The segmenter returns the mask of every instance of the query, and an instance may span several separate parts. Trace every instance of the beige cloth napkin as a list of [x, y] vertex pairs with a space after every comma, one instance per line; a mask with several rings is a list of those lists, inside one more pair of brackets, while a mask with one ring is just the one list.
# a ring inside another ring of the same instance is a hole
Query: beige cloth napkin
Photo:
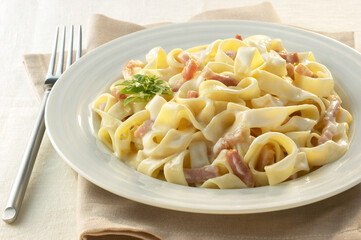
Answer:
[[[361, 239], [361, 184], [341, 194], [310, 205], [292, 209], [267, 213], [236, 215], [220, 215], [187, 213], [163, 209], [142, 204], [117, 196], [94, 185], [78, 175], [77, 217], [79, 238], [84, 240], [161, 239], [173, 240], [190, 239], [212, 239], [248, 239], [252, 240], [279, 239]], [[89, 52], [98, 46], [123, 35], [147, 28], [131, 23], [118, 21], [101, 15], [95, 15], [90, 19], [86, 47]], [[280, 23], [280, 19], [270, 3], [264, 3], [258, 5], [239, 8], [209, 11], [193, 17], [190, 21], [218, 19], [242, 19], [264, 21]], [[42, 84], [47, 68], [49, 59], [49, 55], [29, 54], [24, 56], [24, 63], [30, 79], [39, 98], [42, 94]], [[352, 32], [332, 33], [323, 33], [349, 45], [354, 45]]]

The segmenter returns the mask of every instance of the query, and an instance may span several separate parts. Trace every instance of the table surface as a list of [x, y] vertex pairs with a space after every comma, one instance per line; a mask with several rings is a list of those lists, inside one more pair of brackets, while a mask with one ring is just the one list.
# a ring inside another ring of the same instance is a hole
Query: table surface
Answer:
[[[179, 0], [175, 1], [163, 0], [155, 0], [151, 1], [143, 0], [110, 0], [106, 1], [90, 0], [30, 0], [26, 1], [18, 0], [0, 1], [0, 48], [2, 52], [0, 60], [0, 131], [1, 135], [0, 154], [0, 212], [4, 209], [24, 151], [40, 105], [34, 94], [28, 81], [25, 69], [22, 63], [22, 55], [28, 53], [43, 53], [50, 52], [53, 42], [55, 26], [61, 25], [82, 24], [85, 37], [89, 17], [94, 13], [98, 13], [121, 20], [132, 22], [143, 25], [161, 22], [186, 22], [190, 17], [207, 10], [245, 6], [264, 2], [264, 0], [221, 1], [213, 0]], [[9, 226], [0, 220], [0, 239], [59, 239], [77, 239], [76, 224], [76, 174], [71, 170], [50, 145], [51, 145], [46, 133], [39, 152], [41, 160], [36, 162], [21, 211], [17, 221]], [[352, 0], [322, 0], [318, 1], [310, 0], [297, 1], [281, 0], [270, 1], [284, 23], [320, 31], [355, 31], [355, 48], [361, 51], [361, 2]]]

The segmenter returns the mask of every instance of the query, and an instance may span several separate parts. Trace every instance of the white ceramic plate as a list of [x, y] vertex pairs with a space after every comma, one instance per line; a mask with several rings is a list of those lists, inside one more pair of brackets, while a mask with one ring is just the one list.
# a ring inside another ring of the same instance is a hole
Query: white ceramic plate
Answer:
[[[131, 34], [117, 39], [86, 54], [61, 77], [52, 90], [46, 109], [46, 127], [53, 145], [65, 161], [76, 171], [85, 178], [104, 189], [132, 200], [159, 207], [189, 212], [230, 214], [264, 212], [290, 208], [307, 204], [321, 200], [342, 192], [361, 182], [361, 152], [358, 147], [361, 143], [361, 130], [357, 126], [361, 126], [361, 55], [354, 50], [332, 39], [310, 32], [281, 25], [248, 21], [206, 21], [164, 26]], [[123, 164], [98, 142], [93, 132], [91, 104], [100, 93], [107, 91], [110, 84], [121, 75], [121, 68], [128, 59], [144, 59], [146, 53], [155, 46], [161, 46], [168, 52], [175, 47], [185, 48], [209, 43], [215, 40], [234, 37], [236, 33], [245, 37], [256, 34], [264, 34], [274, 38], [281, 38], [288, 51], [313, 51], [317, 60], [329, 68], [339, 88], [337, 89], [344, 101], [344, 106], [351, 111], [354, 119], [351, 128], [352, 140], [349, 150], [342, 158], [311, 173], [304, 177], [276, 186], [269, 186], [250, 189], [226, 190], [204, 189], [181, 186], [154, 179], [137, 172]]]

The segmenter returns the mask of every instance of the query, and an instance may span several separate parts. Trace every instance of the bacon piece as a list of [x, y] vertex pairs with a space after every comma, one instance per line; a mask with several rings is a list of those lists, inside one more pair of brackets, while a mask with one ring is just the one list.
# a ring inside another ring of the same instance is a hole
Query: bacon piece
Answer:
[[190, 89], [187, 93], [187, 98], [198, 98], [199, 95], [198, 92], [191, 90]]
[[298, 173], [297, 172], [293, 174], [286, 179], [286, 181], [291, 180], [293, 180], [297, 178], [298, 177]]
[[[127, 120], [127, 119], [133, 115], [134, 114], [130, 114], [130, 115], [124, 117], [121, 121], [123, 122]], [[133, 126], [132, 124], [131, 129], [134, 128], [134, 124]]]
[[185, 52], [182, 52], [176, 56], [176, 60], [183, 64], [183, 65], [187, 65], [186, 64], [191, 58], [189, 54]]
[[228, 50], [230, 51], [226, 51], [225, 54], [229, 57], [234, 60], [236, 56], [237, 52], [236, 54], [236, 51], [234, 51]]
[[176, 57], [177, 61], [178, 61], [184, 65], [184, 67], [182, 73], [182, 78], [179, 82], [172, 90], [173, 92], [177, 92], [182, 85], [187, 81], [191, 80], [198, 69], [198, 65], [196, 61], [195, 60], [191, 58], [189, 54], [185, 52], [182, 52]]
[[264, 167], [270, 165], [274, 164], [275, 156], [275, 152], [273, 148], [273, 147], [268, 144], [262, 148], [262, 149], [259, 156], [258, 162], [256, 168], [259, 171], [264, 171]]
[[134, 137], [138, 138], [142, 138], [146, 133], [150, 131], [154, 123], [154, 121], [149, 119], [145, 121], [144, 121], [142, 125], [141, 124], [135, 132], [134, 130]]
[[204, 78], [211, 80], [216, 80], [221, 82], [227, 86], [237, 86], [237, 85], [239, 82], [235, 79], [229, 76], [224, 76], [220, 74], [215, 73], [211, 70], [208, 68], [207, 67], [205, 74], [204, 73]]
[[337, 129], [336, 124], [331, 122], [328, 122], [325, 126], [322, 131], [322, 133], [319, 139], [318, 140], [318, 145], [320, 145], [330, 140], [332, 140], [332, 138], [335, 134]]
[[188, 53], [184, 52], [183, 52], [176, 56], [177, 61], [178, 61], [184, 65], [184, 68], [182, 74], [183, 77], [186, 81], [191, 79], [198, 68], [198, 66], [195, 60], [192, 59]]
[[334, 122], [336, 121], [336, 117], [341, 107], [341, 100], [338, 96], [334, 96], [334, 95], [329, 98], [330, 102], [330, 103], [327, 109], [326, 110], [324, 118], [324, 122], [330, 122], [328, 121]]
[[177, 92], [181, 86], [183, 83], [181, 85], [181, 82], [179, 82], [176, 86], [172, 88], [173, 93], [174, 92]]
[[113, 88], [111, 91], [111, 95], [113, 95], [119, 102], [119, 100], [123, 100], [127, 98], [129, 96], [127, 95], [119, 92], [122, 91], [118, 88]]
[[237, 34], [236, 34], [235, 38], [239, 40], [243, 40], [241, 35]]
[[323, 119], [325, 127], [323, 128], [322, 133], [319, 139], [318, 138], [318, 143], [319, 145], [324, 143], [332, 139], [332, 138], [335, 134], [337, 129], [336, 124], [336, 117], [341, 107], [341, 99], [337, 96], [331, 96], [330, 99], [330, 103], [327, 109], [326, 108], [324, 119]]
[[250, 135], [255, 136], [253, 137], [257, 137], [261, 135], [262, 133], [262, 129], [260, 128], [251, 128], [250, 131]]
[[206, 166], [198, 168], [190, 169], [184, 169], [184, 174], [185, 178], [189, 185], [190, 184], [200, 184], [208, 180], [209, 179], [219, 176], [219, 172], [217, 167], [213, 165], [206, 165]]
[[144, 67], [145, 65], [142, 61], [136, 60], [131, 60], [127, 62], [123, 68], [122, 72], [125, 79], [131, 79], [134, 74], [134, 68], [137, 67]]
[[312, 78], [316, 78], [318, 77], [317, 74], [313, 73], [309, 68], [302, 64], [299, 64], [295, 67], [294, 71], [301, 75], [307, 76]]
[[290, 78], [294, 79], [294, 68], [293, 64], [289, 63], [288, 62], [286, 66], [287, 74]]
[[235, 175], [241, 179], [248, 187], [253, 187], [254, 185], [254, 180], [252, 174], [250, 170], [242, 160], [241, 156], [238, 154], [237, 150], [231, 149], [226, 154], [226, 158]]
[[282, 51], [277, 53], [288, 63], [294, 64], [295, 63], [299, 63], [299, 57], [297, 52], [292, 52]]
[[235, 131], [230, 133], [228, 133], [223, 137], [219, 139], [216, 143], [213, 148], [213, 153], [215, 158], [221, 151], [221, 150], [226, 149], [238, 143], [240, 143], [246, 141], [247, 137], [247, 131], [243, 128], [239, 128]]
[[198, 66], [195, 60], [191, 59], [189, 60], [188, 60], [183, 70], [182, 75], [184, 82], [189, 80], [193, 78], [198, 68]]

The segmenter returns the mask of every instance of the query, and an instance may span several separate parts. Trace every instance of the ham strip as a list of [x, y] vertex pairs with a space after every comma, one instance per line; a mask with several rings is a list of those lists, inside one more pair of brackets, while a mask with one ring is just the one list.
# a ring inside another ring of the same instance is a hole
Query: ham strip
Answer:
[[275, 152], [273, 148], [273, 147], [268, 144], [264, 146], [261, 151], [260, 154], [256, 168], [259, 171], [264, 171], [265, 166], [271, 165], [274, 164], [275, 158]]
[[319, 139], [318, 140], [318, 145], [320, 145], [330, 140], [332, 140], [332, 138], [335, 134], [337, 129], [336, 124], [331, 122], [328, 122], [326, 126], [323, 128], [322, 133]]
[[287, 74], [290, 78], [294, 79], [294, 68], [293, 64], [289, 63], [288, 62], [286, 66]]
[[307, 76], [312, 78], [316, 78], [318, 77], [317, 74], [313, 73], [309, 68], [302, 64], [299, 64], [295, 67], [294, 71], [301, 75]]
[[236, 34], [235, 38], [239, 40], [243, 40], [241, 35], [237, 34]]
[[182, 72], [182, 76], [185, 82], [193, 78], [194, 76], [194, 75], [198, 69], [198, 66], [195, 60], [191, 59], [189, 60], [188, 60]]
[[215, 73], [211, 70], [208, 68], [206, 68], [206, 70], [204, 74], [204, 78], [207, 79], [212, 80], [216, 80], [222, 82], [224, 85], [229, 86], [237, 86], [237, 85], [239, 82], [235, 79], [229, 76], [224, 76], [220, 74]]
[[288, 178], [287, 177], [286, 181], [291, 180], [293, 180], [297, 178], [298, 177], [298, 173], [297, 172], [293, 174]]
[[341, 99], [337, 96], [331, 96], [329, 100], [330, 100], [330, 103], [325, 113], [324, 120], [326, 122], [336, 122], [336, 117], [341, 107]]
[[299, 57], [297, 52], [293, 52], [293, 53], [285, 51], [278, 52], [278, 54], [288, 63], [294, 64], [295, 63], [299, 63]]
[[195, 60], [191, 58], [189, 54], [185, 52], [182, 52], [176, 57], [177, 61], [178, 61], [184, 65], [184, 68], [182, 72], [182, 76], [184, 80], [183, 83], [188, 80], [192, 79], [195, 73], [198, 69], [198, 66]]
[[194, 76], [198, 69], [198, 65], [196, 61], [195, 60], [191, 58], [189, 54], [185, 52], [182, 52], [176, 57], [177, 61], [178, 61], [184, 65], [184, 67], [182, 73], [182, 78], [179, 82], [172, 90], [173, 92], [177, 92], [182, 85], [187, 81], [191, 80]]
[[191, 58], [188, 53], [184, 52], [182, 52], [176, 56], [176, 60], [183, 64], [183, 65], [187, 65], [186, 64]]
[[237, 150], [231, 149], [226, 153], [226, 157], [227, 161], [232, 169], [232, 170], [236, 176], [242, 180], [248, 187], [253, 187], [254, 185], [254, 180], [252, 174], [250, 170], [242, 160], [241, 156], [238, 154]]
[[292, 52], [282, 51], [277, 53], [284, 59], [284, 61], [285, 59], [287, 64], [286, 67], [287, 71], [287, 75], [293, 79], [294, 79], [294, 64], [299, 63], [300, 60], [297, 52]]
[[119, 92], [122, 91], [118, 88], [113, 88], [111, 91], [111, 95], [115, 97], [118, 101], [121, 100], [123, 100], [127, 98], [127, 95]]
[[325, 127], [323, 128], [322, 133], [319, 139], [318, 138], [318, 143], [319, 145], [324, 143], [330, 140], [332, 140], [332, 138], [335, 134], [337, 129], [336, 122], [336, 117], [341, 107], [341, 100], [339, 97], [335, 96], [331, 96], [330, 99], [330, 103], [325, 113], [324, 119], [323, 119]]
[[146, 133], [150, 131], [154, 123], [154, 121], [149, 119], [145, 121], [144, 121], [142, 125], [141, 124], [135, 132], [134, 130], [134, 137], [138, 138], [142, 138]]
[[187, 98], [198, 98], [199, 95], [198, 92], [191, 90], [190, 89], [187, 93]]
[[215, 158], [223, 149], [226, 149], [238, 143], [246, 141], [247, 137], [247, 131], [243, 128], [239, 128], [235, 131], [230, 133], [228, 133], [223, 137], [219, 139], [216, 143], [213, 148], [213, 153]]
[[200, 168], [190, 169], [184, 169], [184, 175], [186, 180], [188, 184], [200, 184], [208, 180], [209, 179], [219, 176], [219, 172], [217, 167], [213, 165], [207, 165], [205, 166]]
[[128, 80], [129, 79], [131, 79], [134, 74], [134, 68], [137, 67], [141, 67], [141, 68], [145, 66], [145, 65], [142, 61], [136, 60], [131, 60], [127, 62], [123, 68], [122, 73], [123, 73], [123, 77]]
[[233, 51], [229, 50], [231, 51], [226, 51], [225, 54], [229, 57], [234, 60], [236, 56], [237, 52], [236, 54], [236, 51]]

